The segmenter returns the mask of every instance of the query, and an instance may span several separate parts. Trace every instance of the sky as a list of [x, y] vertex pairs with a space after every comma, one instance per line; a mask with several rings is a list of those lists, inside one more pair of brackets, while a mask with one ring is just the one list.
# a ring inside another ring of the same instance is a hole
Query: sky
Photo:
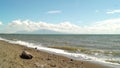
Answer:
[[38, 31], [45, 30], [59, 32], [63, 33], [78, 34], [120, 34], [120, 0], [0, 0], [0, 33], [18, 33], [27, 32], [32, 33]]

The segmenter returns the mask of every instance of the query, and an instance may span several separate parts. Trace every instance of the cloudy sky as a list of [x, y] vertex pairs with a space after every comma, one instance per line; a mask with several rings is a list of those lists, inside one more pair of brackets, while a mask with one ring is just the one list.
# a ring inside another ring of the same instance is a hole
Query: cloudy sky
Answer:
[[120, 0], [0, 0], [0, 33], [8, 33], [27, 32], [31, 33], [37, 31], [44, 30], [53, 31], [57, 32], [75, 34], [120, 34]]

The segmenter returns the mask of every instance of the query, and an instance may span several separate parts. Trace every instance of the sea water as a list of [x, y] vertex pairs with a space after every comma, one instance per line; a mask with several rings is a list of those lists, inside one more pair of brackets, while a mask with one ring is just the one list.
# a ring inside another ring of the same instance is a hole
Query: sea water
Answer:
[[[68, 57], [73, 58], [79, 60], [83, 60], [94, 61], [92, 60], [98, 61], [102, 63], [105, 63], [111, 66], [111, 67], [118, 68], [120, 67], [120, 35], [80, 35], [64, 34], [39, 34], [41, 35], [37, 34], [0, 34], [0, 40], [2, 40], [15, 44], [19, 44], [29, 47], [33, 47], [33, 48], [37, 47], [38, 49], [54, 53], [64, 55]], [[53, 48], [50, 48], [51, 47]]]

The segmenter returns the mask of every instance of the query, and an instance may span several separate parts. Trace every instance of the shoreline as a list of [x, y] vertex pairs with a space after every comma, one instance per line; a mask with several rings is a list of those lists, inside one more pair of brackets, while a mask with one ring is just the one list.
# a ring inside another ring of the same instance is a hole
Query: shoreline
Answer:
[[[74, 60], [70, 58], [62, 56], [57, 54], [58, 55], [50, 53], [34, 49], [35, 48], [29, 48], [21, 45], [8, 43], [9, 42], [1, 41], [0, 39], [0, 55], [1, 53], [0, 58], [1, 58], [0, 61], [0, 67], [3, 68], [7, 68], [11, 67], [12, 68], [17, 68], [15, 67], [20, 68], [111, 68], [106, 66], [105, 66], [95, 63], [87, 62], [89, 61]], [[21, 54], [23, 50], [25, 50], [33, 54], [34, 57], [31, 60], [21, 59], [19, 55]]]

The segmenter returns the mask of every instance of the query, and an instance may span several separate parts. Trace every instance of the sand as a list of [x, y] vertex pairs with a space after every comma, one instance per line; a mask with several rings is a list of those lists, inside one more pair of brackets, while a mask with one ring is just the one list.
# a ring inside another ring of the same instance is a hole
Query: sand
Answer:
[[[37, 50], [33, 48], [29, 48], [19, 45], [15, 44], [11, 44], [3, 41], [0, 41], [0, 68], [108, 68], [108, 67], [101, 65], [97, 64], [84, 61], [80, 61], [71, 59], [63, 56], [52, 54], [45, 52]], [[29, 52], [33, 55], [35, 56], [31, 59], [24, 59], [20, 58], [20, 54], [21, 54], [23, 50], [25, 50]]]

